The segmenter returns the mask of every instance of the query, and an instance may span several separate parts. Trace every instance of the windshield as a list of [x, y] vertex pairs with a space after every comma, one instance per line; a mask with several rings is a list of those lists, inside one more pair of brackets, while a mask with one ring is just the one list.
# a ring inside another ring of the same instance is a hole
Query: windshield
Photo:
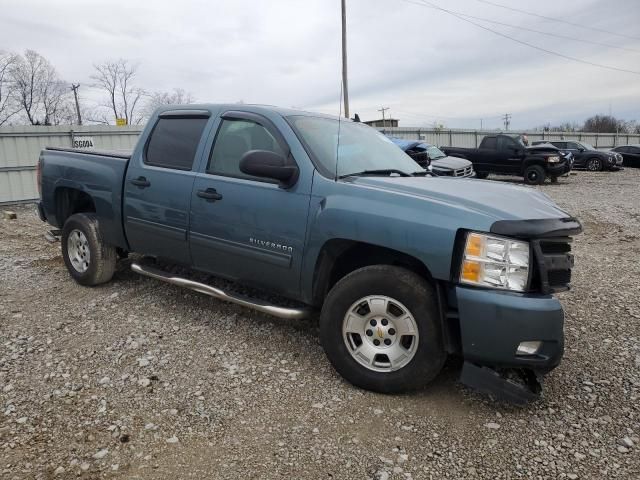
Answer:
[[437, 147], [433, 146], [429, 146], [427, 149], [427, 153], [429, 157], [431, 160], [435, 160], [446, 157], [446, 154], [443, 152]]
[[406, 154], [389, 139], [378, 131], [366, 125], [345, 120], [340, 122], [340, 139], [338, 148], [338, 127], [339, 123], [337, 119], [306, 116], [290, 116], [287, 119], [310, 152], [322, 174], [333, 179], [336, 175], [336, 154], [338, 158], [337, 177], [356, 173], [377, 170], [394, 170], [408, 174], [426, 171], [421, 168]]

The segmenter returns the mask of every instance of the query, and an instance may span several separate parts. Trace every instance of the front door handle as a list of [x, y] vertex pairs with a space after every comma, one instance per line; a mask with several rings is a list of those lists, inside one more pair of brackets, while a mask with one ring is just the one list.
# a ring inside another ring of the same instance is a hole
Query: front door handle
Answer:
[[205, 190], [198, 190], [197, 193], [198, 196], [207, 200], [208, 201], [215, 201], [220, 200], [224, 197], [213, 188], [208, 188]]
[[150, 186], [151, 184], [145, 177], [141, 176], [136, 179], [131, 180], [130, 183], [141, 188], [145, 188]]

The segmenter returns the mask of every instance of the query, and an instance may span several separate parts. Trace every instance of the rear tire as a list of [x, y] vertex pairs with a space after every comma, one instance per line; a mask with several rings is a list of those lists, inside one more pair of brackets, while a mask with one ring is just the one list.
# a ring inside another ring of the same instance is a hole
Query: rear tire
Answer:
[[375, 265], [358, 269], [340, 280], [329, 292], [323, 306], [320, 319], [320, 337], [324, 350], [337, 372], [348, 381], [361, 388], [382, 393], [398, 393], [422, 388], [435, 378], [440, 371], [446, 358], [442, 340], [440, 317], [434, 288], [421, 277], [406, 269], [388, 265]]
[[545, 171], [543, 167], [539, 165], [531, 165], [526, 167], [524, 171], [524, 180], [526, 184], [531, 185], [538, 185], [543, 184], [546, 176]]
[[66, 220], [62, 232], [61, 243], [63, 259], [70, 274], [80, 285], [92, 286], [108, 282], [112, 277], [115, 270], [117, 257], [116, 248], [104, 243], [99, 228], [97, 217], [92, 213], [82, 213], [72, 215]]

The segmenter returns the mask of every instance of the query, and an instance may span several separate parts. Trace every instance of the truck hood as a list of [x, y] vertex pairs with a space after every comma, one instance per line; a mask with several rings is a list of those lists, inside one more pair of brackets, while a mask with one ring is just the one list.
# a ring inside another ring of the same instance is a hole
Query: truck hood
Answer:
[[467, 160], [457, 157], [446, 156], [438, 159], [431, 162], [432, 166], [438, 169], [442, 169], [453, 170], [461, 169], [466, 167], [472, 163]]
[[452, 178], [440, 177], [355, 177], [352, 181], [354, 185], [372, 188], [402, 196], [410, 196], [428, 201], [441, 203], [486, 216], [491, 217], [495, 220], [529, 220], [569, 218], [569, 214], [561, 209], [545, 194], [531, 187], [517, 186], [494, 181], [467, 179], [461, 182]]

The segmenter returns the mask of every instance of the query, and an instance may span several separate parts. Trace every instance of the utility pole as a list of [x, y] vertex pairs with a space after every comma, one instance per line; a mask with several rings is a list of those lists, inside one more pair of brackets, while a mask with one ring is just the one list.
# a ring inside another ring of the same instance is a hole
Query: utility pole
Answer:
[[388, 108], [390, 107], [380, 107], [382, 108], [377, 110], [381, 112], [382, 112], [383, 126], [383, 128], [386, 128], [385, 111], [390, 109]]
[[506, 113], [503, 115], [503, 119], [506, 132], [507, 131], [509, 130], [510, 121], [512, 116], [510, 113]]
[[347, 66], [347, 49], [346, 26], [346, 0], [341, 0], [342, 29], [342, 80], [344, 104], [344, 115], [346, 118], [350, 118], [349, 105], [348, 89]]
[[82, 125], [82, 122], [80, 110], [78, 96], [77, 91], [80, 85], [81, 84], [73, 84], [72, 83], [71, 88], [73, 90], [75, 101], [77, 116], [78, 121], [78, 125]]
[[480, 122], [480, 130], [483, 130], [483, 120], [481, 117]]

